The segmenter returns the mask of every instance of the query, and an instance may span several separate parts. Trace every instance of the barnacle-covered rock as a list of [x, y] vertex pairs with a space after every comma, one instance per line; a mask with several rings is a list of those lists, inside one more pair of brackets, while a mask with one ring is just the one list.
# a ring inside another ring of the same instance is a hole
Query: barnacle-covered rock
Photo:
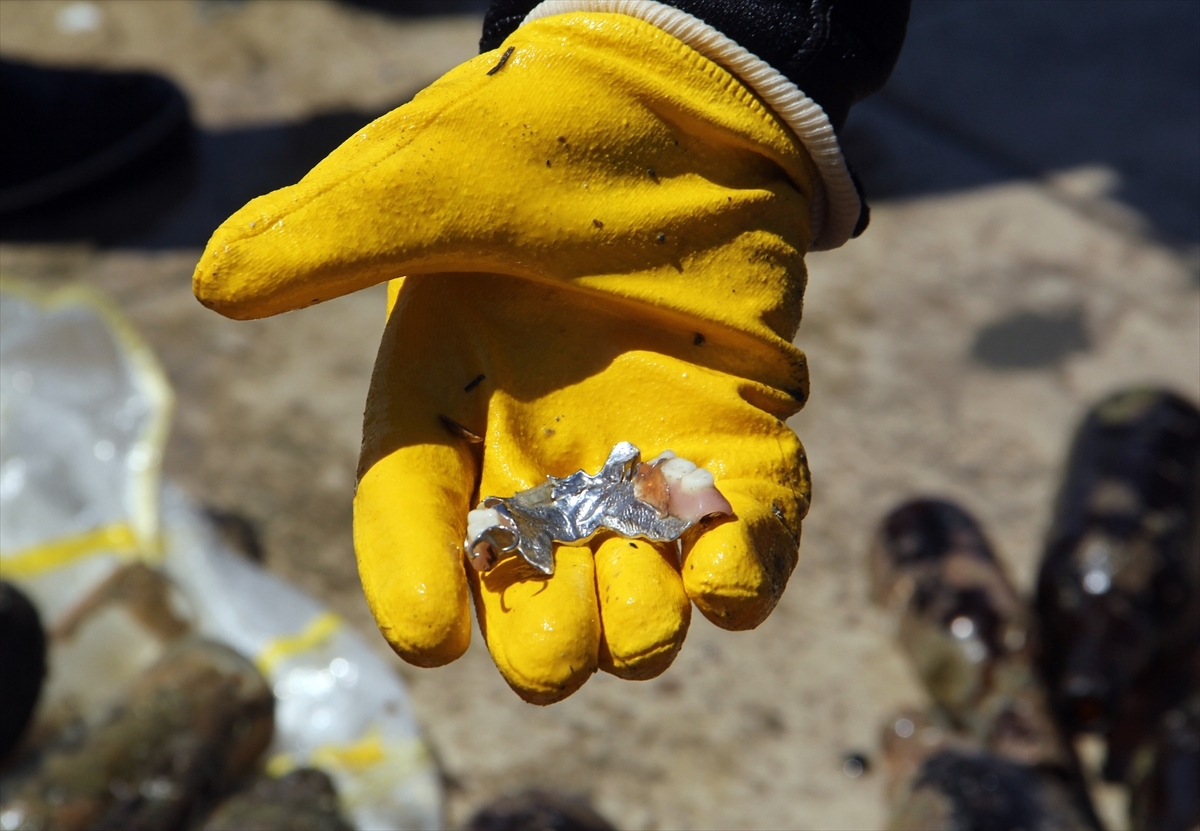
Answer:
[[1137, 389], [1114, 394], [1091, 409], [1077, 430], [1066, 467], [1040, 569], [1036, 605], [1043, 635], [1042, 667], [1060, 720], [1069, 733], [1104, 732], [1110, 740], [1106, 776], [1120, 780], [1136, 745], [1154, 729], [1160, 714], [1178, 703], [1188, 690], [1186, 651], [1200, 630], [1200, 427], [1200, 410], [1175, 394], [1153, 389]]
[[887, 828], [891, 831], [989, 831], [993, 829], [1038, 829], [1042, 831], [1074, 831], [1100, 828], [1093, 818], [1080, 811], [1069, 788], [1062, 781], [1040, 769], [1006, 760], [989, 753], [973, 753], [956, 750], [942, 750], [924, 760], [905, 801], [892, 813]]
[[899, 640], [935, 702], [944, 710], [952, 724], [1008, 760], [1073, 768], [1073, 756], [1055, 724], [1034, 661], [1030, 615], [997, 560], [980, 526], [957, 504], [925, 498], [905, 504], [892, 511], [883, 522], [870, 559], [875, 602], [891, 609], [898, 622]]
[[51, 631], [48, 678], [36, 729], [43, 742], [75, 723], [85, 729], [97, 726], [123, 697], [136, 678], [165, 654], [173, 642], [192, 631], [189, 609], [180, 591], [160, 572], [138, 562], [119, 568], [95, 589]]
[[274, 700], [271, 689], [251, 662], [222, 644], [190, 637], [177, 642], [135, 682], [106, 720], [78, 742], [47, 751], [34, 771], [5, 789], [1, 810], [8, 827], [20, 829], [164, 829], [178, 828], [197, 807], [227, 791], [251, 771], [272, 738]]
[[353, 831], [353, 827], [340, 811], [336, 789], [327, 774], [314, 768], [300, 768], [278, 778], [262, 777], [246, 789], [224, 800], [202, 824], [202, 831], [343, 831]]
[[921, 499], [895, 508], [883, 521], [870, 560], [874, 601], [890, 609], [897, 620], [899, 639], [936, 705], [930, 713], [901, 714], [884, 733], [885, 756], [888, 762], [894, 828], [982, 829], [987, 828], [1099, 828], [1075, 753], [1055, 721], [1036, 667], [1030, 614], [998, 562], [979, 524], [961, 507], [943, 500]]
[[1145, 731], [1128, 767], [1127, 781], [1131, 789], [1130, 818], [1132, 827], [1146, 831], [1167, 831], [1171, 829], [1200, 829], [1200, 734], [1200, 643], [1193, 646], [1189, 660], [1190, 691], [1182, 701], [1162, 713], [1155, 727]]
[[467, 823], [467, 831], [613, 831], [613, 826], [582, 798], [543, 789], [531, 789], [501, 797], [482, 807]]

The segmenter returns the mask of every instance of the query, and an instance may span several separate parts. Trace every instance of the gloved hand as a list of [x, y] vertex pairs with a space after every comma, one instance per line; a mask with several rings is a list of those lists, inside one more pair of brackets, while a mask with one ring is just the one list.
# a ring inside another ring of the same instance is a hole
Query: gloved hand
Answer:
[[[252, 201], [217, 230], [196, 270], [194, 288], [200, 302], [228, 316], [246, 320], [293, 310], [389, 279], [389, 315], [367, 402], [355, 513], [355, 544], [364, 591], [383, 634], [402, 658], [431, 667], [457, 659], [469, 645], [469, 592], [494, 661], [510, 684], [528, 702], [549, 703], [571, 694], [597, 667], [626, 678], [651, 678], [669, 666], [687, 633], [691, 601], [719, 627], [753, 629], [772, 611], [796, 562], [800, 525], [810, 498], [803, 447], [783, 421], [801, 407], [809, 390], [805, 357], [790, 344], [799, 322], [814, 204], [823, 236], [838, 245], [855, 225], [859, 205], [821, 111], [791, 89], [758, 90], [660, 27], [628, 15], [587, 12], [548, 17], [525, 24], [496, 49], [458, 67], [407, 104], [360, 130], [297, 184]], [[466, 513], [485, 495], [505, 496], [580, 469], [596, 472], [615, 443], [625, 440], [652, 456], [668, 448], [712, 471], [736, 514], [685, 540], [680, 565], [674, 547], [603, 536], [586, 546], [558, 546], [554, 577], [544, 579], [513, 559], [480, 576], [464, 564]], [[755, 58], [724, 51], [744, 78], [756, 66], [787, 88], [787, 82]], [[710, 37], [708, 55], [730, 43], [706, 27], [681, 37]], [[791, 129], [778, 114], [789, 99]]]

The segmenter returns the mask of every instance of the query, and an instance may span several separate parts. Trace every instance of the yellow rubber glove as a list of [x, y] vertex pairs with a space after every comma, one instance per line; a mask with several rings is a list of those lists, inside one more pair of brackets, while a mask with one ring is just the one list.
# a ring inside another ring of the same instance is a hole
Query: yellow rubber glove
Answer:
[[[795, 564], [810, 487], [803, 448], [784, 422], [807, 398], [805, 356], [791, 345], [800, 316], [817, 169], [793, 132], [737, 77], [656, 26], [622, 14], [574, 13], [526, 23], [498, 50], [466, 62], [398, 109], [360, 130], [297, 184], [252, 201], [217, 230], [195, 272], [195, 294], [207, 306], [239, 320], [277, 315], [390, 279], [389, 315], [367, 402], [355, 513], [355, 544], [365, 595], [384, 635], [402, 658], [431, 667], [457, 659], [469, 645], [469, 594], [496, 665], [520, 696], [537, 704], [555, 702], [579, 688], [597, 667], [626, 678], [650, 678], [669, 666], [685, 637], [692, 601], [712, 622], [729, 629], [755, 628], [774, 607]], [[478, 577], [462, 553], [467, 512], [485, 495], [505, 496], [581, 469], [594, 474], [617, 441], [631, 441], [649, 458], [668, 448], [710, 470], [736, 512], [685, 541], [681, 566], [674, 547], [604, 536], [585, 546], [558, 546], [554, 577], [542, 578], [515, 558]]]

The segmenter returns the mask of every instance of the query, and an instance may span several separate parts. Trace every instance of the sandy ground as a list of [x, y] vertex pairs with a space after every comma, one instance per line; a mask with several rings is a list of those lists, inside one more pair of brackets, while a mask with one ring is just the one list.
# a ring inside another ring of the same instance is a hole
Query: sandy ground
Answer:
[[[1200, 285], [1195, 248], [1158, 242], [1142, 217], [1111, 197], [1112, 170], [1084, 165], [1044, 176], [1004, 178], [969, 188], [876, 200], [869, 233], [838, 251], [811, 256], [806, 316], [796, 343], [807, 351], [812, 369], [812, 401], [793, 423], [809, 451], [815, 485], [799, 566], [776, 613], [754, 633], [724, 633], [696, 615], [688, 641], [673, 668], [656, 680], [632, 684], [600, 673], [572, 698], [546, 709], [524, 704], [502, 683], [478, 635], [464, 659], [439, 670], [417, 670], [395, 660], [447, 774], [449, 823], [460, 824], [475, 806], [507, 789], [539, 784], [585, 793], [621, 828], [872, 828], [884, 822], [880, 764], [856, 780], [842, 774], [844, 754], [857, 751], [878, 762], [879, 727], [894, 709], [924, 701], [882, 618], [867, 602], [864, 556], [875, 522], [897, 501], [916, 494], [952, 495], [979, 515], [1021, 587], [1030, 586], [1057, 476], [1072, 426], [1094, 399], [1125, 384], [1158, 382], [1200, 400]], [[197, 250], [144, 251], [7, 243], [0, 247], [0, 269], [48, 285], [79, 279], [109, 291], [156, 349], [175, 384], [179, 404], [165, 471], [198, 501], [250, 517], [262, 531], [269, 568], [324, 598], [386, 651], [362, 600], [351, 547], [350, 504], [365, 390], [383, 320], [383, 290], [373, 289], [301, 312], [251, 324], [227, 321], [199, 307], [189, 291]], [[0, 3], [0, 51], [59, 61], [156, 68], [185, 87], [203, 128], [275, 122], [340, 108], [377, 108], [402, 99], [475, 50], [477, 18], [390, 19], [326, 2], [116, 2], [102, 5], [98, 27], [71, 35], [57, 25], [64, 2]], [[935, 131], [891, 121], [882, 107], [859, 118], [857, 140], [918, 167], [976, 163]], [[1020, 366], [1020, 351], [1039, 336], [1047, 340], [1031, 365]]]

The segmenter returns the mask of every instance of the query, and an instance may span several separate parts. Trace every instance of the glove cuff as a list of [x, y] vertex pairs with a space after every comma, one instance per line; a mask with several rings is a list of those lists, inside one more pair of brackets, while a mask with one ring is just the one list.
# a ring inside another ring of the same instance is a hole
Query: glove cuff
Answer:
[[820, 175], [820, 186], [815, 188], [811, 208], [812, 243], [809, 250], [828, 250], [838, 248], [855, 235], [863, 205], [841, 150], [832, 124], [823, 109], [780, 72], [721, 32], [686, 12], [653, 0], [544, 0], [531, 10], [520, 25], [544, 18], [574, 12], [616, 13], [635, 17], [664, 31], [735, 75], [771, 108], [797, 137], [808, 153]]

